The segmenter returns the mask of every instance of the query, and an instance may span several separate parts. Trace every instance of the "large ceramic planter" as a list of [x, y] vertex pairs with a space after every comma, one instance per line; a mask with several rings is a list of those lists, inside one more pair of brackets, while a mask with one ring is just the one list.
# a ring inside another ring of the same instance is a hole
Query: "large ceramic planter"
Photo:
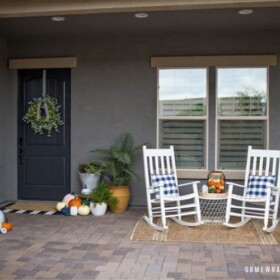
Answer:
[[112, 196], [117, 198], [118, 200], [118, 201], [117, 205], [112, 207], [110, 205], [110, 211], [114, 213], [124, 213], [127, 209], [131, 194], [129, 188], [129, 186], [110, 186], [109, 188], [112, 194]]
[[90, 209], [92, 214], [96, 216], [101, 216], [105, 214], [107, 209], [107, 204], [103, 202], [104, 203], [98, 203], [90, 202]]
[[100, 179], [100, 175], [92, 174], [85, 174], [79, 173], [80, 178], [81, 182], [83, 188], [86, 188], [92, 191], [96, 188], [98, 183]]

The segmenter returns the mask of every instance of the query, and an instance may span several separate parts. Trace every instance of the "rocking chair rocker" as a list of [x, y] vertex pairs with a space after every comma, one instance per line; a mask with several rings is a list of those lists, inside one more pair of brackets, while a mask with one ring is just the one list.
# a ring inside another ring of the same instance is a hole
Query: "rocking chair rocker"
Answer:
[[[201, 218], [200, 207], [197, 188], [198, 181], [184, 184], [178, 185], [175, 162], [174, 150], [172, 145], [169, 149], [148, 149], [143, 145], [144, 168], [147, 200], [148, 215], [143, 218], [153, 229], [162, 231], [168, 228], [166, 221], [167, 217], [178, 223], [185, 226], [197, 226], [203, 224]], [[193, 191], [189, 194], [179, 196], [179, 188], [183, 186], [190, 187]], [[196, 219], [192, 222], [183, 221], [182, 216], [194, 215]], [[156, 224], [154, 220], [155, 217], [159, 217], [161, 223]]]
[[[248, 151], [244, 185], [241, 185], [230, 182], [229, 185], [227, 205], [225, 226], [232, 227], [239, 227], [249, 222], [251, 218], [260, 219], [264, 220], [264, 225], [263, 230], [267, 232], [272, 232], [276, 227], [279, 220], [277, 219], [279, 200], [280, 186], [280, 182], [279, 178], [280, 174], [280, 151], [272, 150], [263, 150], [253, 149], [249, 145]], [[241, 221], [236, 223], [230, 223], [230, 216], [241, 217]], [[233, 187], [237, 187], [243, 189], [243, 191], [241, 195], [233, 193]]]

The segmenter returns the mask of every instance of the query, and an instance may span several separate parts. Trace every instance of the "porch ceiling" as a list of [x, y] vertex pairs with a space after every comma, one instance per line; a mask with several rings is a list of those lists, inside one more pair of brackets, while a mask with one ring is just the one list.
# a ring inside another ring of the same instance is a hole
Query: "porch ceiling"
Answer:
[[84, 36], [133, 35], [153, 35], [160, 34], [185, 33], [232, 33], [257, 32], [269, 30], [280, 30], [280, 20], [279, 22], [280, 7], [266, 8], [254, 8], [254, 13], [246, 16], [238, 15], [239, 8], [195, 10], [175, 11], [149, 12], [149, 17], [145, 19], [138, 19], [134, 17], [134, 13], [130, 12], [80, 15], [71, 15], [65, 16], [66, 20], [63, 22], [53, 22], [49, 16], [14, 18], [4, 18], [0, 19], [0, 34], [8, 39], [21, 38], [30, 38], [35, 37], [39, 39], [48, 36]]
[[13, 17], [36, 16], [60, 14], [61, 15], [98, 13], [121, 12], [150, 11], [180, 10], [201, 9], [208, 9], [242, 7], [267, 7], [280, 6], [280, 0], [171, 0], [173, 1], [165, 0], [158, 0], [154, 1], [148, 0], [71, 0], [24, 0], [26, 1], [18, 0], [0, 0], [0, 17]]

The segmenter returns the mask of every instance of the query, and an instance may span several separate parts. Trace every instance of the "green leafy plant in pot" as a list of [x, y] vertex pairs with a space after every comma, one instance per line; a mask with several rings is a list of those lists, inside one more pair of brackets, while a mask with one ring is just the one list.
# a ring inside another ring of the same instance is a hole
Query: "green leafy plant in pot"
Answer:
[[83, 189], [82, 192], [84, 194], [88, 194], [93, 191], [96, 187], [99, 181], [101, 176], [105, 170], [105, 168], [104, 163], [98, 162], [92, 162], [88, 163], [83, 163], [79, 164], [78, 168], [79, 172], [79, 175]]
[[116, 206], [118, 202], [117, 198], [113, 197], [109, 188], [107, 184], [100, 182], [92, 193], [89, 194], [88, 199], [90, 202], [90, 208], [93, 215], [98, 216], [104, 215], [106, 212], [108, 204], [111, 207]]
[[131, 133], [123, 133], [115, 142], [114, 144], [107, 149], [98, 149], [90, 151], [93, 153], [104, 162], [106, 167], [104, 174], [108, 179], [111, 191], [113, 196], [118, 198], [118, 205], [111, 207], [110, 205], [110, 210], [115, 213], [122, 213], [126, 211], [129, 202], [130, 196], [129, 183], [132, 178], [139, 179], [138, 175], [137, 175], [130, 169], [133, 163], [134, 157], [136, 153], [142, 150], [143, 145], [151, 146], [147, 143], [140, 145], [134, 147], [134, 141]]

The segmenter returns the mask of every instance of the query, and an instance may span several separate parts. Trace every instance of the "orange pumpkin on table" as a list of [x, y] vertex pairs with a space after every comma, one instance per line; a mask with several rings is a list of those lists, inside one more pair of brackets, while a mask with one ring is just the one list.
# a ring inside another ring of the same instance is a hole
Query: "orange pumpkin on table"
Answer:
[[220, 187], [220, 182], [219, 181], [215, 181], [214, 184], [215, 187], [218, 188]]
[[77, 197], [75, 198], [70, 200], [68, 204], [68, 208], [72, 208], [70, 207], [75, 206], [78, 208], [81, 206], [82, 202], [83, 201], [79, 198]]

